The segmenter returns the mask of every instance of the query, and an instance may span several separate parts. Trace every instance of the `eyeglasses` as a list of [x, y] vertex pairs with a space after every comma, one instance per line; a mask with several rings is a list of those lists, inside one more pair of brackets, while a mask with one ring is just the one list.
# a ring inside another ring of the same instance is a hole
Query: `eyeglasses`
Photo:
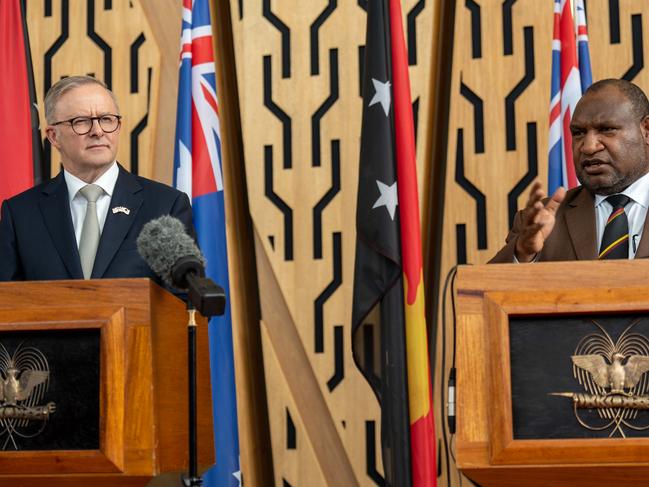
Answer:
[[94, 120], [97, 120], [100, 127], [105, 133], [111, 133], [116, 131], [119, 127], [121, 123], [121, 116], [112, 114], [106, 114], [96, 117], [76, 117], [54, 123], [51, 125], [69, 124], [77, 135], [84, 135], [91, 132]]

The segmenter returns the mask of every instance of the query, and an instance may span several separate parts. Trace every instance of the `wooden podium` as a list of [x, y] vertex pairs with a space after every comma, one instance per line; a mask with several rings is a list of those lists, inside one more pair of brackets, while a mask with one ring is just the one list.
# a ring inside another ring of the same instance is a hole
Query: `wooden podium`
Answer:
[[[80, 330], [96, 332], [99, 353], [98, 392], [98, 449], [59, 449], [43, 450], [7, 448], [0, 452], [0, 485], [29, 487], [86, 486], [145, 486], [155, 475], [165, 472], [186, 471], [188, 462], [187, 389], [187, 313], [182, 302], [147, 279], [0, 283], [0, 345], [4, 336], [26, 333], [37, 336], [60, 331], [71, 333]], [[206, 320], [200, 321], [197, 334], [198, 402], [198, 439], [199, 465], [206, 467], [214, 462], [211, 398]], [[75, 406], [64, 410], [58, 407], [52, 415], [74, 420]], [[53, 369], [50, 374], [62, 390], [74, 377], [62, 377]], [[0, 432], [7, 426], [0, 421]]]
[[[526, 430], [520, 416], [532, 422], [547, 412], [544, 408], [536, 408], [533, 415], [519, 414], [513, 397], [513, 382], [521, 383], [528, 392], [542, 386], [543, 380], [525, 382], [526, 374], [553, 380], [558, 374], [532, 370], [513, 373], [516, 342], [531, 349], [535, 346], [533, 337], [518, 333], [518, 321], [535, 320], [534, 333], [544, 333], [544, 327], [555, 326], [553, 346], [542, 348], [543, 352], [516, 359], [526, 365], [535, 361], [537, 369], [566, 370], [561, 379], [564, 389], [544, 391], [537, 397], [573, 415], [573, 406], [568, 398], [549, 395], [570, 388], [577, 393], [580, 389], [570, 358], [574, 346], [566, 335], [575, 331], [571, 326], [585, 316], [596, 316], [607, 322], [625, 321], [630, 316], [649, 316], [649, 260], [612, 262], [573, 262], [464, 266], [458, 270], [456, 285], [457, 351], [457, 464], [464, 474], [482, 486], [573, 486], [616, 485], [628, 482], [632, 485], [646, 485], [649, 478], [649, 429], [624, 438], [618, 431], [600, 433], [585, 430], [582, 438], [520, 438], [515, 431]], [[579, 414], [600, 414], [593, 408]], [[557, 321], [564, 320], [563, 328], [555, 327]], [[558, 360], [556, 348], [563, 349]], [[576, 421], [570, 428], [580, 428]]]

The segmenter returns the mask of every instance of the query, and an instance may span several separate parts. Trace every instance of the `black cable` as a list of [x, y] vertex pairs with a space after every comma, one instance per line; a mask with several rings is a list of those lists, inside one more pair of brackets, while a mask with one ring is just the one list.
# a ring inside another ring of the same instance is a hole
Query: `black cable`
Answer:
[[[444, 378], [446, 367], [446, 299], [449, 283], [455, 275], [457, 271], [457, 264], [451, 268], [446, 277], [442, 295], [442, 315], [441, 319], [442, 323], [442, 346], [441, 369], [440, 393], [442, 412], [442, 417], [448, 420], [448, 416], [445, 413], [445, 390], [446, 384]], [[449, 444], [447, 434], [447, 428], [449, 425], [447, 421], [442, 421], [442, 433], [445, 453], [447, 480], [450, 480], [450, 467]], [[453, 362], [455, 359], [455, 344], [453, 346]], [[454, 434], [454, 427], [452, 433], [449, 427], [449, 433]]]

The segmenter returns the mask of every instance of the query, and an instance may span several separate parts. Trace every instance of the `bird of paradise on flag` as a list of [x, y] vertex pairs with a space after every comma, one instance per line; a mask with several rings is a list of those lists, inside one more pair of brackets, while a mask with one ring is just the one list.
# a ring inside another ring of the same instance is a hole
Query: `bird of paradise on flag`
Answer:
[[578, 100], [592, 82], [585, 9], [583, 0], [575, 0], [577, 27], [576, 35], [570, 0], [554, 0], [554, 25], [553, 31], [549, 143], [548, 189], [551, 194], [560, 186], [572, 188], [578, 185], [573, 163], [571, 142], [570, 121]]

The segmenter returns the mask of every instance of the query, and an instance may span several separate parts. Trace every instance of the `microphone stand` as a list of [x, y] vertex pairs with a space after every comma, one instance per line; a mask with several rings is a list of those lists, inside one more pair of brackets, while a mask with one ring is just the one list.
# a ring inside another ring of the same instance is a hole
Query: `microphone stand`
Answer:
[[189, 316], [188, 329], [188, 394], [189, 398], [188, 421], [189, 472], [187, 476], [183, 475], [181, 479], [184, 487], [199, 487], [204, 484], [198, 473], [197, 437], [197, 397], [196, 374], [196, 312], [207, 318], [223, 315], [225, 311], [226, 297], [223, 289], [208, 278], [204, 277], [203, 269], [197, 266], [197, 262], [190, 257], [178, 260], [171, 273], [177, 277], [173, 280], [180, 284], [180, 288], [188, 288], [187, 301], [187, 308]]
[[197, 398], [196, 375], [196, 331], [197, 327], [196, 318], [196, 310], [192, 304], [188, 301], [187, 306], [189, 318], [188, 325], [188, 396], [189, 400], [188, 409], [188, 420], [189, 432], [188, 439], [189, 461], [189, 472], [187, 476], [183, 475], [181, 478], [184, 487], [198, 487], [204, 484], [198, 473], [197, 446]]

